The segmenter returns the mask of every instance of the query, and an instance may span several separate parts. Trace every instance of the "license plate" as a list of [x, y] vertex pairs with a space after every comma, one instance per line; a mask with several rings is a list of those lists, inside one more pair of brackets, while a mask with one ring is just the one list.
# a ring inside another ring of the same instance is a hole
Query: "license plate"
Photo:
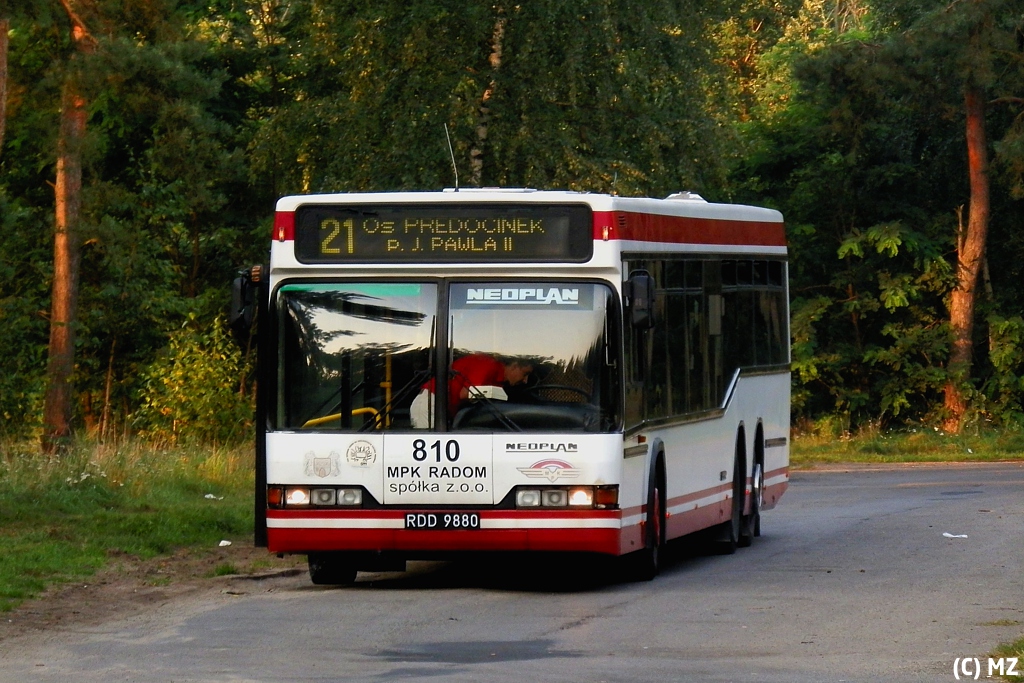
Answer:
[[406, 513], [404, 520], [406, 529], [427, 530], [480, 530], [480, 517], [478, 512], [431, 512], [429, 513]]

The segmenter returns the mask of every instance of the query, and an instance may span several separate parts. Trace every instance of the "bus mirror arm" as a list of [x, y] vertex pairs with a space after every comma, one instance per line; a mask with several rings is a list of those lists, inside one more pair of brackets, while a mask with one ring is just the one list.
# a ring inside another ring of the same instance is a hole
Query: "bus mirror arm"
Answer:
[[654, 308], [656, 292], [654, 279], [647, 271], [639, 270], [631, 273], [628, 279], [624, 284], [623, 292], [629, 312], [629, 320], [634, 328], [644, 330], [654, 328]]
[[228, 323], [236, 342], [243, 348], [247, 346], [256, 308], [256, 295], [261, 269], [259, 265], [246, 270], [239, 271], [238, 276], [233, 280], [232, 287], [231, 305]]

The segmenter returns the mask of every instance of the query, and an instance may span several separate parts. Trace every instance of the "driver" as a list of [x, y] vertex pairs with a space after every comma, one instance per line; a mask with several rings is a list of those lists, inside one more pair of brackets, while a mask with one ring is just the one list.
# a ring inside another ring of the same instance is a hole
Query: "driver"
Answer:
[[[532, 363], [515, 359], [505, 362], [500, 361], [489, 355], [480, 353], [463, 356], [453, 362], [449, 375], [448, 398], [449, 415], [454, 415], [461, 406], [471, 398], [471, 388], [479, 386], [500, 386], [504, 384], [511, 386], [525, 383], [534, 369]], [[433, 397], [436, 382], [432, 379], [425, 384], [410, 406], [410, 417], [413, 429], [426, 429], [432, 427]]]

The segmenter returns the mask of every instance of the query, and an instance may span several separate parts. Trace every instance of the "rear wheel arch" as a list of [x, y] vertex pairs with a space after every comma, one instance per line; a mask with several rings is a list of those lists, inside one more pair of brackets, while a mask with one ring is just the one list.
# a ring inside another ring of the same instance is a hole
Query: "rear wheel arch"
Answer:
[[743, 541], [742, 528], [747, 476], [746, 463], [746, 429], [742, 421], [737, 425], [729, 504], [730, 518], [717, 526], [717, 547], [719, 554], [733, 554]]
[[655, 486], [657, 491], [658, 513], [659, 517], [658, 521], [659, 536], [656, 540], [659, 546], [663, 546], [666, 542], [667, 538], [666, 524], [667, 512], [666, 507], [668, 498], [667, 493], [667, 483], [666, 460], [664, 446], [659, 440], [652, 451], [655, 454], [651, 462], [650, 485]]
[[737, 494], [735, 483], [738, 481], [742, 482], [740, 494], [741, 496], [745, 494], [745, 485], [750, 471], [747, 466], [749, 461], [747, 448], [746, 435], [746, 425], [741, 421], [737, 427], [737, 433], [734, 451], [733, 494]]
[[757, 425], [753, 447], [753, 454], [751, 470], [751, 475], [753, 478], [759, 465], [760, 469], [760, 481], [752, 481], [752, 489], [760, 485], [760, 490], [752, 490], [752, 493], [756, 495], [756, 501], [758, 510], [763, 506], [763, 488], [765, 469], [765, 443], [763, 422], [760, 418]]

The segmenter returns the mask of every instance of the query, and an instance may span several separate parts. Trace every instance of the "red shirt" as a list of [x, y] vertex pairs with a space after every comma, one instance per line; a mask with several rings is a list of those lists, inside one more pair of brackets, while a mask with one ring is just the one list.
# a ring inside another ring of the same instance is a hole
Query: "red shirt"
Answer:
[[[505, 365], [486, 354], [471, 354], [457, 359], [452, 365], [449, 375], [449, 386], [448, 401], [450, 414], [455, 412], [462, 401], [462, 390], [474, 386], [501, 386], [505, 380]], [[433, 392], [435, 387], [434, 380], [430, 380], [423, 386]]]

